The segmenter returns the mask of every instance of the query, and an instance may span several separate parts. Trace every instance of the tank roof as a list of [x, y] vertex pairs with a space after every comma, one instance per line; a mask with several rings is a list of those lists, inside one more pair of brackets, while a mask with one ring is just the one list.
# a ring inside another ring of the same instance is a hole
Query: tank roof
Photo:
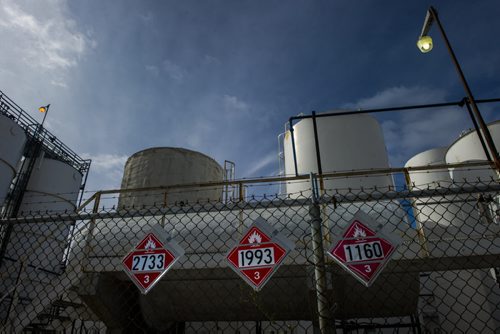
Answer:
[[199, 155], [211, 160], [218, 164], [218, 162], [213, 158], [203, 153], [185, 148], [177, 147], [157, 146], [159, 147], [153, 147], [144, 149], [136, 152], [130, 156], [125, 164], [126, 165], [128, 164], [130, 160], [138, 156], [142, 155], [146, 155], [151, 152], [158, 151], [176, 151], [180, 153], [183, 153]]

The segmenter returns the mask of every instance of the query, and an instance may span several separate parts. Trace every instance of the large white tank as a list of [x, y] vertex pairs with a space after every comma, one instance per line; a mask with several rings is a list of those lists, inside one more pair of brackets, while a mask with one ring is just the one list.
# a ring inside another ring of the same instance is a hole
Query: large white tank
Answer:
[[[388, 156], [381, 127], [376, 119], [368, 114], [317, 118], [317, 130], [323, 173], [357, 170], [363, 170], [383, 168], [389, 168]], [[303, 119], [293, 126], [296, 158], [298, 174], [318, 173], [318, 171], [313, 123], [312, 119]], [[325, 189], [335, 189], [341, 193], [350, 191], [347, 189], [374, 188], [386, 188], [394, 185], [391, 175], [376, 175], [378, 176], [331, 179], [325, 181]], [[291, 132], [287, 131], [284, 136], [284, 148], [285, 174], [294, 176], [295, 172]], [[310, 196], [307, 191], [310, 187], [309, 182], [293, 182], [287, 184], [286, 189], [288, 195], [299, 194], [301, 191], [304, 196]]]
[[[46, 158], [38, 158], [35, 164], [19, 209], [19, 216], [44, 215], [55, 215], [66, 212], [74, 213], [82, 179], [82, 174], [68, 164], [57, 160]], [[63, 254], [68, 242], [68, 235], [74, 221], [55, 221], [48, 223], [24, 224], [15, 225], [10, 239], [7, 257], [17, 258], [17, 248], [22, 248], [21, 254], [29, 254], [28, 263], [50, 271], [58, 272], [63, 258]]]
[[[446, 160], [447, 164], [458, 163], [475, 162], [487, 160], [482, 146], [480, 142], [476, 131], [469, 131], [458, 138], [448, 149], [446, 153]], [[451, 176], [454, 181], [459, 183], [464, 182], [475, 182], [479, 181], [487, 183], [491, 182], [492, 180], [498, 180], [498, 174], [490, 168], [484, 167], [477, 167], [473, 168], [455, 168], [450, 171]], [[498, 151], [500, 147], [500, 121], [496, 121], [487, 125], [492, 138]]]
[[[458, 196], [436, 196], [425, 198], [420, 198], [414, 201], [415, 213], [415, 217], [422, 225], [426, 232], [432, 233], [436, 233], [436, 227], [440, 226], [444, 228], [454, 224], [458, 224], [457, 217], [457, 213], [462, 205], [462, 203], [454, 203]], [[442, 187], [451, 187], [452, 181], [448, 169], [442, 169], [438, 170], [410, 171], [409, 173], [411, 184], [409, 185], [411, 190], [419, 190], [434, 189]], [[408, 168], [415, 167], [445, 165], [445, 155], [448, 147], [441, 147], [428, 150], [420, 153], [411, 158], [404, 166]]]
[[2, 205], [5, 199], [12, 181], [16, 174], [18, 163], [22, 156], [23, 150], [26, 140], [26, 136], [24, 131], [15, 121], [4, 115], [0, 115], [0, 206]]
[[40, 211], [44, 213], [54, 214], [66, 211], [71, 212], [76, 208], [76, 204], [82, 180], [82, 174], [73, 167], [66, 163], [61, 161], [42, 157], [36, 161], [20, 206], [20, 214], [32, 212], [33, 213]]
[[[492, 208], [490, 198], [482, 198], [472, 195], [462, 197], [464, 201], [460, 211], [457, 216], [464, 222], [462, 230], [465, 234], [473, 233], [481, 235], [481, 229], [487, 224], [492, 222], [494, 214]], [[480, 142], [476, 131], [470, 131], [460, 136], [448, 149], [445, 158], [448, 164], [476, 162], [486, 162], [487, 160], [482, 146]], [[450, 169], [450, 176], [456, 186], [469, 185], [487, 185], [499, 181], [499, 175], [496, 170], [488, 166], [479, 166], [477, 167], [459, 167]], [[488, 128], [497, 149], [500, 147], [500, 121], [496, 121], [488, 124]]]
[[[125, 165], [121, 189], [132, 189], [152, 187], [213, 182], [223, 182], [223, 168], [213, 159], [201, 153], [181, 148], [163, 147], [158, 147], [137, 152], [128, 159]], [[214, 201], [220, 201], [222, 194], [222, 185], [204, 188], [194, 188], [181, 191], [171, 190], [167, 192], [159, 190], [123, 193], [120, 196], [118, 204], [120, 208], [126, 207], [163, 206], [182, 202], [187, 203]]]

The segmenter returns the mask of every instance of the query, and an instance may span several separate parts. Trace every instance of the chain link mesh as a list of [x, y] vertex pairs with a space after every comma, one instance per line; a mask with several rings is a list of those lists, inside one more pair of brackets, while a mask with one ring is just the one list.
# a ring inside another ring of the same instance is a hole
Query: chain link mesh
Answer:
[[[94, 212], [32, 212], [18, 218], [1, 220], [2, 240], [10, 234], [0, 269], [0, 312], [2, 333], [318, 333], [475, 333], [496, 333], [500, 323], [500, 228], [499, 183], [487, 182], [444, 184], [409, 189], [325, 189], [315, 201], [309, 190], [284, 196], [251, 198], [223, 202], [204, 199], [196, 202], [158, 203], [151, 205], [100, 209], [96, 200]], [[357, 211], [362, 211], [382, 225], [385, 231], [403, 239], [394, 256], [371, 286], [366, 288], [326, 254]], [[294, 243], [295, 247], [263, 288], [257, 292], [228, 267], [226, 255], [259, 216]], [[186, 252], [146, 295], [142, 294], [123, 270], [122, 260], [151, 227], [160, 225]], [[319, 246], [314, 241], [313, 221], [319, 222], [321, 236]], [[318, 258], [319, 247], [325, 253]]]

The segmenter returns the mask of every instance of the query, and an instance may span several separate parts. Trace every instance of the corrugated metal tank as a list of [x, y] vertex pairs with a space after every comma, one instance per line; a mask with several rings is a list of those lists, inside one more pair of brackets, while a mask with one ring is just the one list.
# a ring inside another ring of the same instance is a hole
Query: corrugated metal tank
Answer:
[[26, 136], [24, 131], [16, 122], [4, 115], [0, 115], [0, 205], [1, 207], [8, 193], [10, 185], [17, 172], [17, 166], [22, 156], [23, 150], [26, 140]]
[[[121, 187], [123, 189], [133, 189], [140, 188], [214, 182], [219, 182], [223, 180], [223, 168], [213, 159], [201, 153], [181, 148], [159, 147], [140, 151], [131, 156], [126, 162]], [[167, 192], [160, 190], [123, 193], [119, 197], [118, 207], [137, 207], [171, 205], [177, 203], [193, 203], [197, 201], [220, 201], [222, 194], [222, 186], [216, 186], [205, 188], [194, 188], [187, 191], [185, 189], [181, 191], [171, 190]]]
[[[82, 174], [71, 166], [61, 161], [42, 157], [37, 159], [22, 200], [19, 212], [19, 216], [55, 214], [66, 212], [74, 212], [82, 179]], [[64, 251], [67, 246], [69, 233], [73, 222], [69, 221], [58, 222], [15, 225], [9, 244], [10, 246], [7, 255], [16, 258], [16, 247], [24, 247], [22, 253], [29, 254], [28, 263], [50, 271], [59, 271]]]
[[[382, 168], [389, 168], [388, 156], [381, 127], [376, 119], [369, 115], [348, 115], [332, 117], [317, 117], [317, 131], [323, 172], [333, 172]], [[298, 174], [318, 173], [313, 121], [311, 119], [303, 119], [293, 126], [296, 159]], [[355, 177], [325, 180], [325, 189], [334, 189], [342, 193], [348, 192], [348, 189], [373, 188], [384, 188], [395, 185], [391, 175], [378, 175], [367, 177]], [[287, 131], [284, 136], [284, 148], [285, 174], [294, 176], [295, 172], [291, 132]], [[291, 182], [286, 185], [286, 190], [289, 196], [299, 195], [301, 191], [304, 196], [310, 196], [309, 190], [310, 186], [308, 182]]]

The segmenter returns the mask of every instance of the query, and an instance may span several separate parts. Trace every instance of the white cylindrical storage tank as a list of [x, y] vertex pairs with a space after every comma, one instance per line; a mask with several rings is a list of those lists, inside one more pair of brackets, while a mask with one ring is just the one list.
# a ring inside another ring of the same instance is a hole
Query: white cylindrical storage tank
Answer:
[[[161, 147], [152, 148], [137, 152], [128, 159], [125, 165], [121, 188], [130, 189], [214, 182], [221, 182], [223, 178], [223, 168], [213, 159], [202, 153], [181, 148]], [[158, 206], [171, 205], [182, 202], [187, 203], [214, 201], [220, 201], [222, 194], [222, 186], [215, 186], [211, 187], [197, 187], [165, 191], [164, 190], [136, 191], [121, 194], [118, 202], [119, 208]]]
[[[65, 212], [74, 213], [82, 179], [82, 174], [67, 163], [48, 158], [38, 158], [35, 164], [20, 206], [19, 216], [44, 215], [54, 215]], [[27, 260], [29, 264], [51, 271], [58, 272], [63, 259], [63, 255], [68, 242], [68, 235], [74, 222], [54, 219], [54, 222], [25, 224], [14, 225], [8, 247], [7, 256], [17, 260], [18, 254], [28, 255]]]
[[[445, 228], [452, 224], [457, 224], [457, 214], [460, 210], [461, 204], [457, 195], [452, 196], [436, 196], [424, 198], [419, 198], [414, 201], [415, 211], [415, 217], [423, 226], [427, 233], [436, 233], [436, 227], [439, 226]], [[412, 190], [430, 190], [442, 187], [452, 187], [452, 181], [448, 169], [416, 171], [410, 169], [409, 173], [411, 184], [409, 185]], [[442, 147], [428, 150], [420, 153], [411, 158], [405, 165], [406, 168], [428, 166], [445, 165], [445, 155], [448, 148]]]
[[[451, 145], [446, 153], [446, 160], [447, 164], [487, 161], [485, 153], [476, 131], [469, 131], [461, 136]], [[489, 183], [493, 180], [498, 180], [498, 174], [492, 169], [487, 166], [482, 167], [464, 168], [455, 168], [450, 171], [451, 176], [455, 183], [460, 183], [464, 182], [469, 183], [474, 183], [478, 182]], [[497, 150], [499, 150], [500, 142], [500, 121], [496, 121], [487, 125], [489, 131]]]
[[8, 193], [10, 185], [17, 172], [17, 165], [22, 156], [23, 150], [26, 140], [26, 135], [24, 131], [15, 121], [4, 115], [0, 115], [0, 205], [1, 207]]
[[47, 214], [57, 214], [65, 211], [72, 212], [75, 210], [78, 196], [82, 179], [82, 174], [73, 167], [66, 163], [58, 160], [43, 157], [37, 159], [32, 172], [23, 197], [19, 211], [20, 215], [31, 212], [33, 214], [40, 212]]
[[[490, 199], [492, 199], [472, 194], [467, 196], [462, 196], [466, 201], [459, 212], [459, 216], [464, 222], [464, 228], [462, 229], [466, 234], [468, 230], [480, 234], [476, 223], [488, 224], [493, 222], [494, 214]], [[446, 153], [446, 162], [449, 164], [479, 162], [486, 162], [487, 159], [476, 131], [469, 131], [458, 138], [448, 149]], [[459, 167], [450, 169], [450, 174], [453, 181], [456, 186], [488, 185], [499, 181], [499, 173], [488, 165], [475, 167]], [[500, 121], [496, 121], [487, 125], [489, 131], [497, 149], [500, 147]]]
[[[317, 118], [317, 132], [323, 173], [344, 171], [389, 168], [388, 156], [381, 127], [376, 119], [368, 114], [358, 115], [334, 116]], [[298, 174], [318, 173], [313, 119], [302, 119], [293, 126], [294, 143]], [[340, 192], [347, 192], [351, 189], [386, 188], [394, 185], [391, 175], [375, 175], [370, 176], [330, 179], [325, 181], [325, 189], [330, 190], [334, 189]], [[294, 154], [292, 144], [291, 131], [286, 131], [284, 138], [285, 175], [295, 175]], [[292, 182], [287, 184], [286, 190], [289, 195], [301, 194], [308, 197], [310, 186], [309, 182]]]
[[[438, 187], [440, 183], [451, 183], [451, 178], [447, 169], [439, 169], [441, 170], [419, 171], [410, 171], [409, 173], [412, 184], [412, 186], [418, 189], [426, 189], [429, 187], [434, 188]], [[420, 153], [411, 158], [405, 165], [406, 168], [427, 166], [446, 165], [445, 156], [448, 147], [440, 147], [438, 148], [434, 148]]]

